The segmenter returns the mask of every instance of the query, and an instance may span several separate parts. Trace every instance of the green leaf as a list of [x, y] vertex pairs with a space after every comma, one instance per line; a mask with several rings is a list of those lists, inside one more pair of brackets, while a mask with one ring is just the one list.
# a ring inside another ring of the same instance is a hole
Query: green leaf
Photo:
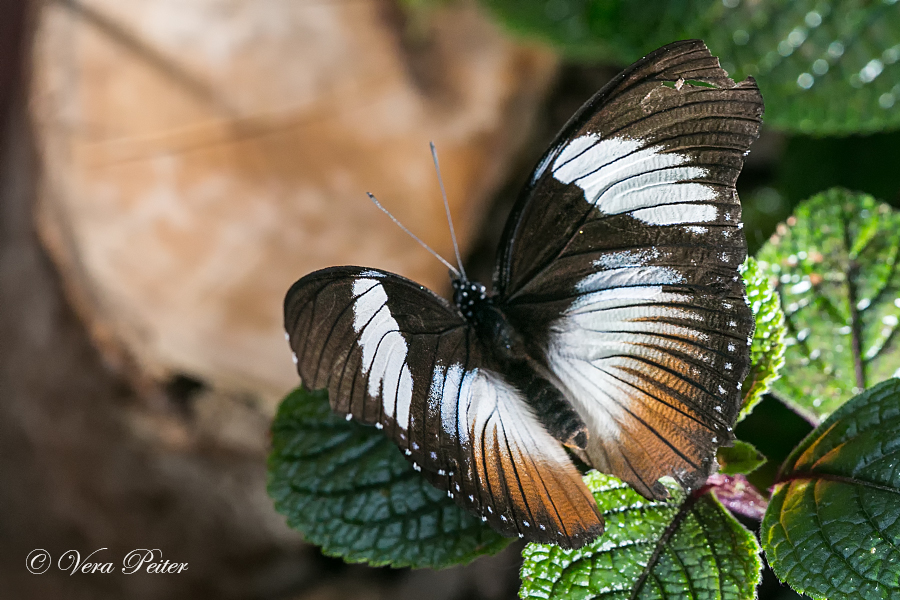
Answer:
[[865, 132], [900, 127], [900, 7], [896, 0], [859, 1], [813, 0], [728, 0], [721, 2], [703, 2], [696, 0], [672, 0], [648, 4], [621, 0], [482, 0], [505, 26], [517, 33], [551, 43], [570, 57], [628, 64], [660, 46], [679, 39], [703, 38], [713, 53], [721, 58], [723, 67], [738, 80], [750, 75], [756, 77], [766, 102], [766, 123], [770, 126], [820, 135]]
[[720, 467], [719, 472], [725, 475], [747, 474], [753, 471], [762, 465], [767, 461], [766, 457], [755, 448], [752, 444], [739, 440], [735, 440], [734, 445], [729, 447], [719, 447], [717, 454], [717, 460]]
[[900, 374], [900, 342], [898, 328], [900, 320], [900, 272], [898, 262], [900, 250], [900, 215], [870, 196], [834, 189], [806, 200], [758, 253], [759, 264], [776, 284], [785, 313], [788, 333], [783, 376], [774, 383], [775, 393], [820, 416], [833, 411], [849, 398], [875, 383]]
[[893, 599], [900, 597], [900, 434], [900, 379], [891, 379], [857, 396], [838, 410], [807, 437], [786, 460], [762, 524], [762, 538], [768, 561], [780, 579], [813, 598], [833, 600], [854, 599], [864, 600]]
[[754, 599], [760, 571], [759, 548], [753, 535], [741, 525], [709, 494], [686, 498], [682, 490], [671, 481], [667, 486], [673, 499], [668, 502], [646, 500], [617, 478], [590, 471], [584, 479], [593, 493], [606, 522], [606, 530], [600, 538], [578, 550], [564, 550], [554, 545], [528, 544], [523, 553], [521, 598], [562, 599], [600, 598], [607, 599], [719, 598], [726, 599]]
[[842, 135], [900, 127], [900, 5], [895, 1], [784, 0], [740, 1], [728, 0], [736, 8], [723, 8], [712, 29], [696, 32], [721, 59], [726, 70], [739, 80], [749, 75], [757, 79], [766, 104], [766, 125], [820, 135]]
[[628, 64], [652, 50], [669, 42], [686, 38], [687, 25], [691, 23], [699, 24], [709, 19], [709, 2], [694, 0], [674, 0], [666, 2], [655, 2], [652, 10], [647, 10], [647, 4], [616, 0], [484, 0], [484, 4], [496, 15], [499, 21], [518, 34], [548, 42], [570, 57], [586, 60], [604, 60]]
[[278, 511], [286, 516], [291, 527], [300, 531], [307, 541], [321, 546], [324, 554], [340, 557], [349, 562], [364, 562], [380, 565], [440, 568], [467, 562], [482, 554], [496, 553], [510, 542], [456, 505], [442, 492], [431, 485], [405, 460], [394, 444], [376, 429], [344, 420], [331, 412], [325, 392], [310, 392], [301, 387], [286, 397], [280, 407], [272, 427], [273, 449], [270, 455], [268, 491]]
[[774, 286], [754, 258], [748, 258], [742, 268], [742, 274], [746, 284], [747, 296], [755, 321], [756, 326], [751, 346], [751, 369], [742, 386], [744, 395], [738, 421], [749, 414], [778, 377], [784, 363], [785, 333], [784, 315]]

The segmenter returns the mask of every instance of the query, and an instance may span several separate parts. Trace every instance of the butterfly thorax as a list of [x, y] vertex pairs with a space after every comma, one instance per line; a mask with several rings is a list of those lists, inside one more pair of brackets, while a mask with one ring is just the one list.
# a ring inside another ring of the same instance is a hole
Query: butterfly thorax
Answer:
[[484, 302], [489, 302], [485, 286], [477, 282], [472, 282], [465, 280], [453, 278], [452, 283], [454, 294], [453, 299], [455, 303], [467, 320], [471, 320], [474, 316], [477, 307]]
[[520, 391], [525, 402], [530, 405], [546, 429], [558, 440], [571, 447], [584, 448], [587, 440], [587, 431], [583, 421], [557, 388], [537, 372], [538, 361], [529, 356], [524, 339], [503, 313], [493, 297], [488, 295], [483, 285], [475, 282], [453, 280], [454, 301], [474, 330], [485, 357], [489, 357], [488, 363], [499, 367], [506, 381]]
[[487, 294], [485, 286], [479, 283], [455, 279], [453, 283], [454, 301], [465, 318], [472, 326], [483, 347], [494, 355], [495, 359], [507, 364], [527, 360], [524, 341], [495, 303], [493, 297]]

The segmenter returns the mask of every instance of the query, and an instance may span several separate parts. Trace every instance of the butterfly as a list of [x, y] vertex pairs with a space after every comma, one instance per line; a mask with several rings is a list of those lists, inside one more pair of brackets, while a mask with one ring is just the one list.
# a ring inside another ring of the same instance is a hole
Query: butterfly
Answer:
[[462, 275], [452, 276], [453, 304], [411, 280], [369, 267], [333, 267], [311, 273], [293, 284], [284, 300], [285, 327], [299, 375], [307, 388], [327, 388], [332, 409], [345, 417], [383, 430], [425, 478], [502, 534], [577, 549], [603, 533], [603, 520], [571, 457], [625, 481], [648, 499], [668, 497], [660, 478], [670, 476], [687, 489], [697, 489], [714, 469], [716, 447], [732, 443], [754, 326], [739, 268], [747, 254], [735, 184], [751, 142], [757, 137], [764, 103], [752, 77], [735, 85], [700, 40], [674, 42], [644, 57], [610, 81], [570, 119], [536, 166], [507, 221], [498, 254], [492, 292]]

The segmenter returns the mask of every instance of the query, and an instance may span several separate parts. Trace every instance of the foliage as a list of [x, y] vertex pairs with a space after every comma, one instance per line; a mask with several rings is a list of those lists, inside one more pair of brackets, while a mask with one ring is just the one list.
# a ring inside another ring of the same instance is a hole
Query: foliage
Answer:
[[779, 372], [784, 363], [785, 337], [784, 315], [774, 286], [752, 256], [742, 267], [742, 274], [746, 284], [748, 301], [755, 319], [755, 329], [751, 347], [751, 369], [743, 384], [744, 395], [742, 407], [738, 420], [742, 419], [749, 414], [779, 376]]
[[347, 561], [383, 565], [439, 568], [467, 562], [480, 555], [494, 553], [505, 547], [509, 541], [482, 524], [480, 520], [455, 505], [446, 495], [426, 482], [388, 439], [375, 429], [341, 419], [332, 413], [325, 392], [310, 392], [301, 387], [285, 398], [280, 407], [272, 428], [272, 452], [269, 459], [269, 491], [277, 510], [287, 517], [289, 525], [303, 533], [306, 540], [322, 547], [323, 552]]
[[812, 198], [801, 206], [758, 253], [761, 268], [768, 273], [782, 299], [788, 330], [785, 375], [774, 384], [776, 392], [802, 409], [820, 416], [826, 415], [871, 384], [900, 374], [900, 345], [897, 334], [900, 321], [900, 272], [898, 262], [900, 247], [900, 214], [869, 196], [834, 189]]
[[766, 462], [766, 457], [759, 452], [753, 445], [740, 440], [736, 440], [733, 446], [719, 448], [717, 455], [717, 460], [719, 464], [719, 472], [726, 475], [747, 474], [752, 472]]
[[616, 478], [593, 471], [584, 478], [606, 520], [606, 532], [592, 543], [577, 551], [567, 551], [553, 545], [529, 544], [523, 555], [521, 599], [544, 598], [662, 599], [672, 597], [687, 598], [754, 599], [760, 571], [759, 547], [754, 536], [741, 525], [709, 494], [687, 496], [674, 482], [668, 485], [672, 501], [648, 501]]
[[838, 600], [863, 597], [868, 600], [898, 598], [900, 592], [900, 485], [900, 379], [891, 379], [864, 392], [844, 405], [807, 437], [788, 458], [782, 467], [778, 485], [762, 523], [762, 537], [767, 557], [777, 575], [796, 589], [816, 599]]
[[714, 55], [721, 57], [723, 66], [736, 79], [755, 76], [766, 101], [766, 123], [781, 129], [822, 135], [858, 133], [900, 127], [900, 18], [900, 5], [896, 0], [839, 2], [832, 0], [724, 0], [717, 2], [674, 0], [639, 3], [626, 0], [482, 0], [500, 22], [521, 35], [543, 39], [571, 57], [625, 64], [675, 39], [703, 38]]

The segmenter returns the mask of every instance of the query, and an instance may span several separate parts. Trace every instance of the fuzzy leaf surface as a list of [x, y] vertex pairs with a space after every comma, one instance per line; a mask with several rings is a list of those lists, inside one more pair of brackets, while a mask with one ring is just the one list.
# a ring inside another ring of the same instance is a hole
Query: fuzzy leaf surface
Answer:
[[395, 445], [376, 429], [344, 420], [331, 412], [326, 391], [310, 392], [301, 387], [283, 399], [272, 428], [272, 451], [269, 457], [268, 491], [278, 511], [287, 517], [289, 525], [302, 533], [307, 541], [319, 545], [325, 554], [342, 558], [346, 561], [380, 565], [440, 568], [468, 562], [480, 555], [496, 553], [510, 542], [496, 533], [427, 482], [404, 458]]
[[859, 395], [841, 407], [806, 438], [788, 458], [782, 467], [777, 486], [763, 520], [761, 536], [768, 561], [780, 579], [799, 591], [819, 600], [886, 600], [900, 598], [900, 434], [900, 379], [890, 379]]
[[900, 250], [900, 214], [869, 196], [833, 188], [802, 203], [757, 255], [760, 266], [774, 283], [781, 299], [788, 331], [783, 374], [774, 384], [774, 392], [805, 410], [819, 416], [828, 415], [851, 397], [877, 382], [900, 375], [900, 271], [898, 261]]
[[597, 501], [606, 523], [606, 530], [600, 538], [578, 550], [564, 550], [554, 545], [528, 544], [523, 553], [521, 598], [562, 599], [655, 600], [668, 598], [750, 600], [754, 598], [761, 566], [756, 538], [741, 525], [710, 494], [688, 499], [675, 483], [667, 486], [672, 497], [669, 501], [649, 501], [612, 476], [591, 472], [585, 476], [585, 481]]
[[785, 338], [786, 331], [783, 311], [775, 287], [754, 258], [750, 257], [742, 267], [742, 275], [745, 281], [747, 297], [755, 320], [755, 329], [751, 347], [751, 369], [742, 386], [744, 393], [742, 407], [737, 420], [741, 420], [750, 413], [777, 379], [784, 364]]

